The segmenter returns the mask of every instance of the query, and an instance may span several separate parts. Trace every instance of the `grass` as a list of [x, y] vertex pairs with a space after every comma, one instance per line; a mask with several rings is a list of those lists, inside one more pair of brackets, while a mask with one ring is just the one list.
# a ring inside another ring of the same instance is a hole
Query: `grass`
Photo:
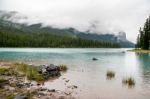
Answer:
[[27, 99], [33, 99], [33, 95], [35, 94], [28, 91], [25, 95], [29, 98]]
[[0, 79], [0, 89], [3, 88], [3, 85], [8, 84], [9, 84], [9, 81], [4, 79]]
[[13, 97], [15, 96], [13, 95], [9, 95], [4, 98], [6, 99], [15, 99]]
[[8, 81], [4, 79], [0, 79], [0, 84], [7, 82], [8, 82]]
[[[27, 99], [33, 99], [33, 93], [32, 93], [28, 91], [24, 93], [22, 93], [22, 95], [27, 97]], [[3, 99], [14, 99], [14, 95], [15, 96], [13, 93], [8, 95]], [[15, 97], [15, 99], [16, 99], [16, 98]]]
[[59, 65], [60, 71], [67, 71], [68, 69], [67, 65], [63, 64], [61, 64]]
[[[21, 63], [16, 63], [11, 66], [9, 67], [11, 68], [0, 68], [0, 75], [5, 74], [7, 74], [18, 77], [19, 76], [23, 76], [27, 77], [28, 80], [41, 81], [45, 80], [45, 79], [44, 75], [43, 75], [39, 73], [37, 68], [34, 66], [28, 66], [27, 64]], [[59, 65], [59, 67], [60, 71], [64, 72], [67, 71], [68, 67], [66, 66], [68, 65], [63, 64]]]
[[12, 65], [12, 68], [16, 70], [17, 71], [24, 73], [26, 73], [28, 69], [28, 65], [23, 63], [18, 64], [20, 63], [16, 63]]
[[107, 71], [107, 74], [106, 72], [107, 79], [111, 79], [115, 77], [115, 72], [113, 71]]
[[128, 85], [128, 87], [132, 87], [135, 86], [135, 80], [131, 77], [125, 79], [123, 79], [122, 82], [124, 85]]
[[7, 68], [0, 68], [0, 75], [3, 75], [9, 71]]
[[26, 74], [26, 75], [29, 80], [41, 81], [45, 80], [44, 79], [43, 75], [39, 74], [38, 70], [36, 69], [38, 68], [32, 67], [28, 67]]
[[150, 50], [137, 49], [133, 49], [131, 50], [127, 50], [131, 52], [142, 53], [150, 53]]
[[16, 71], [17, 71], [22, 74], [26, 76], [28, 80], [42, 81], [44, 80], [43, 74], [42, 76], [38, 71], [37, 68], [32, 66], [33, 67], [26, 65], [28, 64], [20, 63], [22, 64], [17, 63], [13, 65], [12, 64], [12, 68]]

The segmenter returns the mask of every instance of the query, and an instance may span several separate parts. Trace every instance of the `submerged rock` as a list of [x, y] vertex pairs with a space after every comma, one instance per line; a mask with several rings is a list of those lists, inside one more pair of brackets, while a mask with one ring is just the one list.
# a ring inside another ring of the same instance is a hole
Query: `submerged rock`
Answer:
[[91, 59], [94, 61], [99, 60], [96, 58]]

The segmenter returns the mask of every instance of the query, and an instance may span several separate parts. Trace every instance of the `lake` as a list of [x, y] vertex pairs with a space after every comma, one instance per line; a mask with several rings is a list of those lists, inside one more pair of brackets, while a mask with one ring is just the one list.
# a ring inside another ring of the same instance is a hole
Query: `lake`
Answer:
[[[67, 86], [72, 85], [76, 85], [78, 86], [77, 90], [73, 90], [74, 97], [75, 95], [77, 99], [150, 99], [150, 54], [140, 54], [126, 51], [129, 49], [116, 49], [94, 48], [86, 48], [84, 49], [76, 48], [25, 48], [0, 48], [0, 62], [5, 62], [9, 61], [16, 62], [25, 62], [30, 64], [34, 64], [38, 65], [43, 64], [57, 64], [55, 65], [63, 64], [67, 64], [69, 69], [66, 73], [62, 74], [62, 76], [56, 79], [47, 82], [42, 86], [45, 87], [58, 89], [56, 90], [68, 91]], [[129, 78], [127, 77], [132, 77], [135, 81], [135, 86], [131, 87], [123, 84], [122, 81], [125, 78]], [[107, 78], [106, 74], [108, 70], [114, 71], [115, 73], [115, 77], [111, 79]], [[63, 78], [69, 79], [69, 81], [68, 85], [65, 85]], [[94, 57], [98, 59], [97, 61], [93, 61], [92, 58]]]

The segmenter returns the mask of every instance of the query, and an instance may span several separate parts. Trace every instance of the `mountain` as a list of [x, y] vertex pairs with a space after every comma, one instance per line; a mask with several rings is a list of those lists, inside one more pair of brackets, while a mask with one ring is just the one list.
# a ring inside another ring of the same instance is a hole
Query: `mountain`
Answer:
[[126, 39], [126, 33], [122, 32], [118, 32], [120, 33], [118, 35], [110, 34], [103, 34], [89, 33], [81, 33], [77, 34], [77, 36], [85, 39], [95, 40], [99, 41], [110, 42], [117, 43], [121, 45], [121, 47], [127, 48], [131, 48], [134, 47], [134, 43], [131, 42]]
[[[63, 29], [55, 28], [48, 26], [43, 27], [42, 23], [40, 23], [28, 25], [24, 23], [19, 23], [19, 20], [25, 20], [28, 18], [24, 16], [19, 14], [20, 13], [14, 12], [10, 12], [0, 11], [0, 28], [4, 27], [11, 28], [19, 30], [23, 32], [30, 33], [46, 33], [62, 37], [80, 38], [83, 39], [88, 40], [92, 40], [102, 42], [106, 42], [117, 43], [122, 47], [134, 47], [134, 44], [126, 39], [126, 34], [124, 32], [120, 32], [118, 35], [110, 34], [103, 34], [93, 33], [85, 32], [81, 32], [73, 28], [65, 28]], [[17, 19], [18, 17], [18, 21]]]

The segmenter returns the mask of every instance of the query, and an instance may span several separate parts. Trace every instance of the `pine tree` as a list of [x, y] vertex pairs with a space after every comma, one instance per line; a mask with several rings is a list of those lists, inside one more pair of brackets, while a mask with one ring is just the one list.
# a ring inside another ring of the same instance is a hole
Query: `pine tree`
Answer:
[[136, 47], [147, 50], [148, 49], [150, 48], [150, 15], [149, 17], [146, 21], [144, 25], [144, 26], [143, 30], [142, 28], [140, 28], [138, 37], [137, 38], [137, 46]]
[[150, 48], [150, 17], [149, 15], [148, 24], [148, 40], [149, 44], [148, 44]]
[[136, 48], [140, 48], [140, 35], [138, 35], [137, 40]]
[[148, 28], [149, 22], [148, 23], [149, 20], [147, 18], [144, 28], [144, 44], [143, 49], [149, 49], [149, 36], [148, 32], [149, 32]]

